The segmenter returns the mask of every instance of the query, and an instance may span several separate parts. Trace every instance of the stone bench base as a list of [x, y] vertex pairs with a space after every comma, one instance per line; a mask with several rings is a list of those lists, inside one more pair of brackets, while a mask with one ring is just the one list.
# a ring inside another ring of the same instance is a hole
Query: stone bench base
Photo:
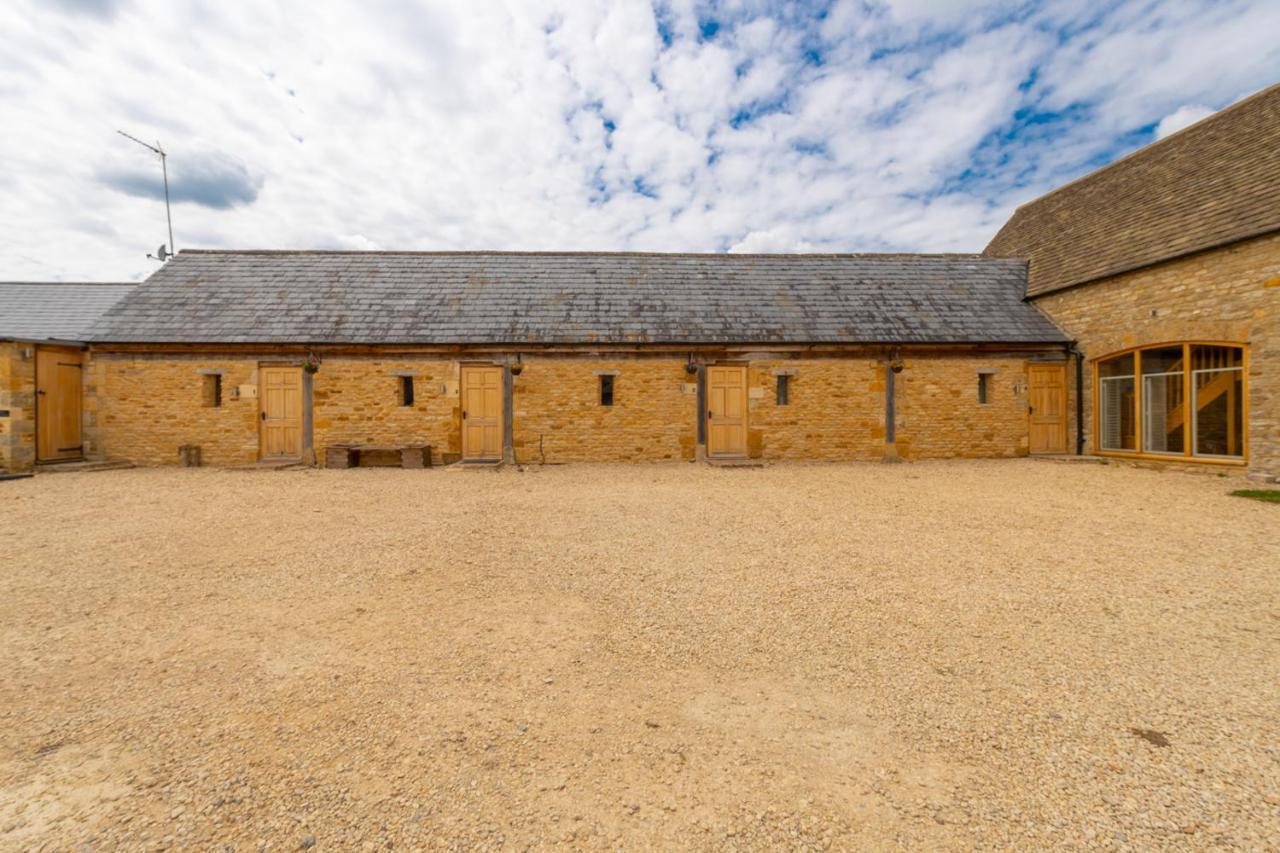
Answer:
[[399, 467], [409, 469], [429, 468], [432, 464], [431, 445], [384, 446], [364, 445], [330, 445], [325, 448], [325, 468], [380, 467]]

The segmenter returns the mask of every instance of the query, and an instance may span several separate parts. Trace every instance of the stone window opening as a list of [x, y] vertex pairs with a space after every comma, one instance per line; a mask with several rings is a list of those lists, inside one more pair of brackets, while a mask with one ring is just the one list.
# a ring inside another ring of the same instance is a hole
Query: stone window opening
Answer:
[[780, 374], [776, 376], [776, 405], [781, 406], [789, 405], [789, 396], [790, 376], [787, 374]]
[[990, 403], [990, 382], [991, 374], [985, 373], [979, 373], [977, 390], [978, 402], [981, 406]]
[[222, 374], [207, 374], [202, 377], [202, 406], [212, 408], [222, 407]]
[[415, 398], [414, 379], [412, 376], [399, 376], [399, 396], [398, 404], [402, 407], [413, 407]]
[[606, 406], [610, 407], [614, 405], [615, 376], [606, 374], [599, 377], [599, 402], [601, 406]]

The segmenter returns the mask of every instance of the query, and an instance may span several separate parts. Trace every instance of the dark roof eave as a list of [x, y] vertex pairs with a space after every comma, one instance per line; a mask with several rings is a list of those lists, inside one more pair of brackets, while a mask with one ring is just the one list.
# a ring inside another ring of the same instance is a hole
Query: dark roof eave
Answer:
[[82, 339], [40, 338], [41, 337], [14, 335], [0, 335], [0, 341], [5, 342], [12, 342], [53, 345], [70, 346], [87, 346], [89, 341]]
[[1060, 338], [1046, 339], [1006, 340], [1002, 339], [962, 340], [929, 339], [925, 340], [815, 340], [791, 341], [712, 340], [682, 341], [665, 340], [615, 341], [471, 341], [467, 342], [407, 340], [401, 341], [328, 341], [324, 340], [286, 341], [202, 341], [198, 340], [170, 341], [94, 339], [88, 345], [177, 346], [227, 346], [244, 347], [267, 346], [280, 347], [341, 346], [382, 347], [412, 346], [529, 348], [542, 347], [621, 347], [630, 346], [680, 348], [684, 347], [741, 346], [765, 347], [772, 346], [847, 346], [870, 347], [965, 346], [1059, 346], [1075, 342], [1064, 334]]

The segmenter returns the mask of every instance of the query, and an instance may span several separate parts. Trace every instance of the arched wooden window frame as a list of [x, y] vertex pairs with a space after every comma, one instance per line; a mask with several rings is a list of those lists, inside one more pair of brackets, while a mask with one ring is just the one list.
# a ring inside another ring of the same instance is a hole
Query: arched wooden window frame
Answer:
[[[1093, 359], [1093, 447], [1097, 455], [1114, 457], [1240, 466], [1247, 464], [1249, 456], [1249, 398], [1248, 387], [1249, 365], [1249, 346], [1243, 342], [1206, 340], [1174, 341], [1147, 344], [1116, 351]], [[1241, 350], [1241, 386], [1242, 390], [1241, 457], [1230, 457], [1194, 455], [1193, 429], [1185, 430], [1183, 453], [1151, 453], [1143, 451], [1143, 425], [1141, 360], [1143, 351], [1181, 347], [1183, 363], [1183, 423], [1189, 426], [1194, 415], [1190, 410], [1192, 395], [1191, 348], [1197, 346], [1231, 347]], [[1103, 450], [1101, 443], [1101, 422], [1099, 369], [1102, 363], [1130, 355], [1134, 357], [1134, 384], [1135, 450]]]

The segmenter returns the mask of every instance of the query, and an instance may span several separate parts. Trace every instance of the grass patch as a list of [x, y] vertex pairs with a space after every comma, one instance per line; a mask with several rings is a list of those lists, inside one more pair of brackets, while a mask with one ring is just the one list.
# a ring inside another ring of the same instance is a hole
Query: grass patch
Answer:
[[1232, 491], [1230, 494], [1234, 496], [1248, 498], [1265, 502], [1280, 503], [1280, 490], [1274, 489], [1242, 489]]

